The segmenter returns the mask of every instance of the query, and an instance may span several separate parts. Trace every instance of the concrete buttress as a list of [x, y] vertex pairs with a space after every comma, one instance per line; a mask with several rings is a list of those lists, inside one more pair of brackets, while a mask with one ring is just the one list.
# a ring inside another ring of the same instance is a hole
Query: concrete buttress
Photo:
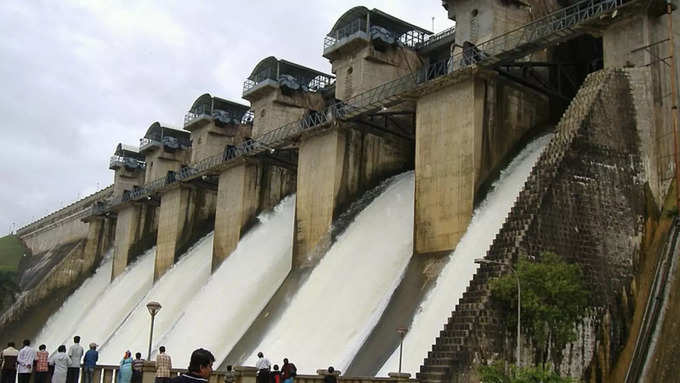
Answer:
[[219, 177], [217, 200], [217, 206], [215, 218], [215, 231], [213, 243], [212, 271], [216, 270], [219, 266], [237, 246], [242, 231], [254, 218], [259, 206], [258, 171], [256, 164], [249, 162], [244, 162], [222, 172]]
[[114, 251], [111, 280], [115, 278], [124, 271], [128, 263], [131, 248], [134, 244], [138, 230], [140, 211], [140, 206], [134, 205], [128, 205], [118, 212], [115, 232]]
[[167, 192], [162, 195], [161, 199], [157, 237], [157, 246], [154, 270], [154, 281], [158, 280], [174, 263], [177, 251], [179, 246], [178, 243], [186, 222], [189, 205], [190, 190], [188, 188], [178, 187]]

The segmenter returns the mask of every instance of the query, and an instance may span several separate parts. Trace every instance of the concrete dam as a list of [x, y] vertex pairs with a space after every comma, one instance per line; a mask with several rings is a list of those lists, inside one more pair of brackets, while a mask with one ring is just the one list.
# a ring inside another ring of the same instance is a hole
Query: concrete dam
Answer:
[[[672, 325], [677, 305], [672, 300], [677, 251], [673, 215], [677, 215], [674, 153], [678, 46], [668, 28], [679, 20], [673, 4], [664, 1], [620, 0], [442, 0], [442, 9], [457, 25], [436, 34], [377, 9], [356, 6], [340, 16], [324, 38], [322, 55], [331, 63], [332, 75], [273, 56], [263, 58], [244, 82], [242, 95], [249, 105], [203, 93], [187, 110], [182, 131], [154, 121], [136, 145], [116, 144], [110, 162], [113, 184], [16, 231], [31, 256], [20, 277], [21, 292], [0, 318], [0, 341], [30, 339], [54, 349], [76, 335], [100, 345], [100, 363], [116, 365], [123, 350], [146, 351], [149, 322], [146, 302], [159, 301], [163, 306], [155, 321], [153, 352], [165, 344], [177, 367], [187, 365], [190, 351], [201, 346], [212, 350], [221, 365], [254, 366], [258, 350], [276, 360], [289, 357], [304, 375], [333, 364], [343, 377], [386, 377], [399, 369], [420, 382], [478, 382], [477, 367], [500, 360], [515, 362], [515, 344], [521, 344], [521, 364], [530, 365], [538, 360], [535, 339], [506, 330], [503, 310], [491, 300], [490, 280], [514, 272], [511, 266], [549, 250], [582, 267], [590, 294], [590, 314], [577, 326], [579, 335], [551, 360], [561, 374], [582, 380], [609, 382], [669, 379], [678, 354], [662, 340], [677, 335]], [[407, 380], [408, 376], [393, 373], [390, 379]]]

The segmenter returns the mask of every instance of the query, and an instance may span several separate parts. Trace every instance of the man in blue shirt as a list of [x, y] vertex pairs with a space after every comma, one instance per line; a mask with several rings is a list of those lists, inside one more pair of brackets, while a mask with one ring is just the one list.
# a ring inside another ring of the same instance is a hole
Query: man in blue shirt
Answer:
[[92, 383], [94, 369], [98, 360], [98, 351], [96, 351], [97, 343], [90, 343], [89, 349], [85, 354], [83, 361], [83, 383]]

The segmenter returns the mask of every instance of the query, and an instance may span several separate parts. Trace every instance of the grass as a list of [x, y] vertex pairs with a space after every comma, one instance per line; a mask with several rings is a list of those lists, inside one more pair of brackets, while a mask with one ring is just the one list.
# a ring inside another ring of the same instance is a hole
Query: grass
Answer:
[[8, 235], [0, 238], [0, 272], [5, 271], [16, 272], [20, 261], [25, 251], [18, 237], [14, 235]]

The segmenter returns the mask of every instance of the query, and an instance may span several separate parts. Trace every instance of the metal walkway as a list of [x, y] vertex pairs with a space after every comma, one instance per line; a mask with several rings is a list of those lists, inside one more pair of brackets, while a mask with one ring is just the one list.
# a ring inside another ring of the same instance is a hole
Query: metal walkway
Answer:
[[154, 180], [120, 198], [93, 205], [93, 215], [99, 215], [122, 203], [150, 198], [154, 194], [181, 182], [185, 182], [207, 175], [216, 174], [234, 164], [240, 159], [290, 145], [304, 133], [320, 130], [329, 127], [332, 122], [338, 120], [348, 120], [363, 114], [378, 111], [385, 107], [396, 104], [441, 79], [454, 77], [463, 70], [474, 67], [487, 68], [524, 57], [531, 53], [587, 32], [587, 28], [596, 23], [605, 23], [624, 8], [634, 5], [643, 0], [585, 0], [559, 10], [533, 22], [477, 45], [465, 49], [461, 52], [445, 60], [429, 64], [405, 76], [383, 84], [349, 99], [329, 106], [321, 112], [313, 112], [302, 119], [288, 124], [231, 148], [223, 153], [192, 164], [173, 175]]

